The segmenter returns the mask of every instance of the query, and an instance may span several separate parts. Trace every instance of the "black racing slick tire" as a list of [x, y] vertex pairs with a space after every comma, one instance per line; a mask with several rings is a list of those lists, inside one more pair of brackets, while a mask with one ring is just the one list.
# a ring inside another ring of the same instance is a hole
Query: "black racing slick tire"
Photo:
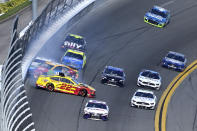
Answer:
[[79, 92], [79, 96], [86, 97], [87, 95], [87, 90], [83, 89], [82, 88]]
[[54, 85], [52, 83], [48, 83], [47, 82], [46, 87], [47, 90], [52, 92], [53, 90], [54, 92]]

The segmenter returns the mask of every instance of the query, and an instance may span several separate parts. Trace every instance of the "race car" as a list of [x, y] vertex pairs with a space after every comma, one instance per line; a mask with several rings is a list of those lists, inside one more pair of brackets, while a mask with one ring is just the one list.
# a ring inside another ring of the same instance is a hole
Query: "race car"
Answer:
[[41, 88], [47, 89], [49, 91], [54, 91], [66, 93], [71, 94], [78, 95], [84, 97], [91, 97], [89, 98], [95, 97], [95, 94], [96, 90], [92, 87], [88, 85], [81, 83], [80, 83], [71, 77], [67, 76], [63, 76], [65, 75], [62, 73], [57, 74], [59, 75], [45, 76], [43, 75], [39, 76], [37, 81], [36, 82], [36, 87]]
[[144, 17], [144, 22], [145, 22], [152, 25], [157, 27], [161, 27], [161, 28], [167, 25], [170, 21], [170, 12], [167, 10], [163, 8], [158, 6], [154, 6], [151, 10], [146, 13]]
[[144, 70], [142, 71], [141, 71], [138, 77], [137, 84], [139, 86], [146, 86], [151, 87], [155, 89], [159, 90], [161, 85], [161, 77], [159, 73], [151, 70]]
[[38, 59], [38, 58], [34, 60], [30, 66], [30, 68], [28, 70], [29, 75], [33, 75], [34, 78], [38, 78], [41, 75], [53, 75], [59, 72], [63, 72], [65, 75], [70, 76], [76, 79], [77, 79], [79, 75], [78, 76], [78, 71], [62, 64], [57, 63], [49, 61], [47, 61], [43, 59]]
[[142, 107], [146, 109], [155, 109], [157, 99], [153, 92], [148, 90], [146, 90], [138, 89], [134, 94], [132, 98], [131, 97], [130, 106], [133, 107]]
[[73, 49], [77, 50], [84, 51], [86, 50], [86, 46], [87, 46], [85, 39], [81, 36], [73, 34], [68, 34], [62, 46], [60, 46], [64, 49]]
[[186, 64], [187, 60], [183, 54], [171, 51], [170, 50], [164, 58], [163, 58], [162, 62], [162, 66], [165, 67], [174, 69], [178, 71], [184, 71], [185, 67], [186, 69]]
[[101, 79], [101, 83], [114, 86], [118, 86], [123, 87], [125, 82], [125, 74], [123, 69], [111, 66], [106, 66], [103, 72], [102, 73]]
[[85, 53], [81, 51], [68, 49], [64, 55], [61, 60], [62, 61], [62, 65], [63, 64], [77, 70], [79, 70], [83, 69], [86, 63], [86, 57]]
[[84, 110], [83, 118], [85, 119], [89, 119], [100, 120], [106, 121], [108, 120], [109, 108], [106, 102], [95, 100], [89, 100], [86, 104]]

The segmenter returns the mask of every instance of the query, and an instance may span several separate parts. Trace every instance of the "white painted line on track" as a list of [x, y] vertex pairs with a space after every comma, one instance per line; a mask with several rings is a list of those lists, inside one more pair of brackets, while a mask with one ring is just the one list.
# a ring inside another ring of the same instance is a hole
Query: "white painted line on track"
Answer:
[[164, 7], [168, 5], [172, 4], [177, 0], [173, 0], [169, 1], [159, 6]]

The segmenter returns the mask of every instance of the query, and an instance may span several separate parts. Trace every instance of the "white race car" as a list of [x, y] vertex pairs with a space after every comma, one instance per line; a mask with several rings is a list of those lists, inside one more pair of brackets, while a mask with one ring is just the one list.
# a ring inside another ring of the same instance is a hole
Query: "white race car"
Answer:
[[143, 107], [147, 109], [154, 109], [156, 104], [157, 99], [153, 92], [148, 90], [146, 90], [138, 89], [134, 94], [132, 98], [131, 99], [130, 106], [135, 107]]
[[138, 77], [137, 84], [139, 86], [146, 86], [151, 87], [155, 89], [159, 90], [161, 85], [161, 77], [159, 73], [151, 70], [144, 70], [141, 72], [140, 73]]
[[89, 100], [86, 104], [84, 109], [84, 113], [83, 118], [85, 119], [89, 119], [100, 120], [107, 121], [108, 119], [109, 109], [106, 103], [106, 102], [95, 100]]

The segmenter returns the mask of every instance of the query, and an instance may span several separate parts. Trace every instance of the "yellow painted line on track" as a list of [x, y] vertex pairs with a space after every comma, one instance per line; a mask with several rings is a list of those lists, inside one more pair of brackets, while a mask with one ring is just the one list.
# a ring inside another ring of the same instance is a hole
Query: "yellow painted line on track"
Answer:
[[[197, 60], [193, 62], [184, 70], [184, 71], [178, 74], [168, 86], [167, 88], [162, 95], [158, 104], [155, 116], [155, 131], [160, 131], [161, 128], [161, 131], [166, 131], [166, 118], [168, 105], [171, 98], [171, 97], [175, 91], [176, 89], [187, 76], [197, 68], [197, 65], [194, 64], [197, 64]], [[162, 110], [162, 117], [160, 120], [161, 111]], [[162, 107], [164, 101], [164, 104], [163, 109]]]

